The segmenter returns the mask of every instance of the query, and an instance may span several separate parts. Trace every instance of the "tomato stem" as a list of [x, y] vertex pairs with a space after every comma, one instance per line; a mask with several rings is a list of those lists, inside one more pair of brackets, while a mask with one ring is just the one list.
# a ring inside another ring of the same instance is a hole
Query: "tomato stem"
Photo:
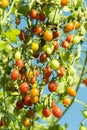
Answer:
[[84, 106], [87, 105], [85, 103], [75, 98], [74, 102], [75, 100], [75, 102], [80, 104]]

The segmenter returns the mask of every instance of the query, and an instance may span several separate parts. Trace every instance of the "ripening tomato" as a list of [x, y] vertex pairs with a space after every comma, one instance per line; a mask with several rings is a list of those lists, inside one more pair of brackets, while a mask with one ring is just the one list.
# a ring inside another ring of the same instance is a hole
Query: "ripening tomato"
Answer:
[[62, 112], [61, 107], [60, 109], [57, 105], [56, 107], [53, 107], [52, 110], [52, 114], [57, 118], [61, 118], [62, 116]]
[[53, 34], [53, 39], [58, 38], [59, 34], [59, 32], [58, 31], [54, 31]]
[[64, 31], [65, 29], [65, 32], [69, 32], [73, 30], [74, 28], [74, 23], [73, 22], [69, 22], [65, 27]]
[[46, 66], [43, 71], [43, 72], [46, 77], [50, 77], [52, 73], [52, 69], [50, 67]]
[[20, 51], [16, 51], [16, 53], [14, 55], [15, 60], [17, 60], [21, 58], [21, 54]]
[[26, 32], [22, 31], [21, 31], [19, 35], [19, 39], [22, 41], [25, 41], [28, 37]]
[[53, 80], [50, 84], [49, 82], [48, 88], [50, 92], [56, 92], [58, 87], [58, 86]]
[[87, 78], [85, 78], [84, 77], [83, 82], [87, 87]]
[[9, 0], [1, 0], [1, 6], [4, 8], [8, 7], [9, 3]]
[[39, 99], [39, 97], [37, 96], [31, 96], [30, 100], [31, 100], [32, 103], [38, 103]]
[[79, 129], [80, 130], [87, 130], [87, 128], [85, 126], [81, 125]]
[[13, 70], [11, 73], [11, 79], [13, 80], [17, 80], [19, 77], [19, 71], [17, 70]]
[[58, 48], [59, 46], [59, 45], [57, 41], [53, 40], [52, 43], [54, 47], [55, 52]]
[[31, 47], [33, 51], [33, 52], [37, 52], [39, 49], [39, 44], [37, 43], [32, 43]]
[[25, 96], [24, 100], [24, 104], [27, 106], [32, 106], [32, 103], [30, 99], [30, 95], [29, 94]]
[[39, 94], [39, 90], [36, 88], [32, 88], [30, 92], [31, 96], [32, 97], [40, 95]]
[[71, 87], [68, 87], [67, 90], [67, 92], [70, 96], [75, 97], [76, 95], [76, 90]]
[[51, 41], [53, 38], [53, 34], [50, 30], [46, 30], [44, 33], [44, 39], [47, 41]]
[[39, 69], [37, 67], [34, 71], [34, 76], [38, 77], [39, 75]]
[[66, 49], [68, 49], [70, 46], [69, 42], [65, 41], [62, 42], [62, 47]]
[[62, 66], [59, 67], [57, 73], [58, 71], [58, 76], [61, 77], [63, 77], [65, 74], [65, 68]]
[[84, 118], [87, 118], [87, 110], [84, 110], [83, 113]]
[[23, 60], [21, 59], [16, 60], [16, 64], [15, 62], [16, 66], [17, 66], [21, 68], [23, 68], [24, 64]]
[[38, 85], [36, 81], [33, 85], [32, 83], [32, 88], [36, 88]]
[[48, 108], [43, 108], [42, 111], [42, 115], [45, 117], [49, 117], [50, 115], [50, 109]]
[[58, 60], [54, 59], [51, 61], [50, 67], [51, 66], [54, 70], [55, 68], [55, 70], [59, 68], [59, 64]]
[[24, 83], [21, 83], [19, 88], [20, 90], [21, 95], [22, 94], [26, 94], [28, 92], [29, 88], [29, 86], [27, 82], [22, 82]]
[[12, 50], [12, 46], [8, 44], [7, 44], [4, 49], [4, 51], [8, 54], [9, 52], [10, 54]]
[[32, 9], [29, 13], [30, 18], [33, 19], [38, 19], [38, 11], [36, 9]]
[[16, 103], [16, 108], [18, 109], [22, 109], [24, 107], [24, 103], [23, 100], [18, 100]]
[[46, 17], [44, 13], [42, 11], [41, 13], [40, 11], [39, 16], [40, 21], [43, 21], [44, 22]]
[[76, 21], [74, 27], [75, 25], [75, 29], [78, 29], [80, 26], [80, 22], [78, 21]]
[[30, 110], [32, 109], [28, 110], [28, 117], [30, 118], [34, 118], [35, 115], [34, 110]]
[[36, 82], [36, 78], [34, 77], [30, 79], [30, 83], [32, 84]]
[[33, 78], [34, 74], [35, 73], [31, 70], [27, 72], [27, 77], [29, 78]]
[[52, 106], [51, 104], [52, 109], [54, 107], [56, 107], [55, 101], [53, 99], [52, 101]]
[[61, 0], [61, 4], [62, 6], [66, 6], [68, 4], [68, 0]]
[[71, 99], [67, 97], [66, 96], [63, 100], [63, 104], [67, 107], [71, 104]]
[[43, 31], [41, 26], [36, 26], [35, 31], [36, 34], [40, 35], [42, 32]]
[[23, 125], [26, 127], [30, 126], [30, 119], [26, 117], [23, 119]]
[[73, 36], [69, 34], [68, 36], [67, 34], [66, 41], [69, 43], [71, 43]]
[[19, 25], [20, 23], [20, 18], [16, 18], [16, 22], [15, 20], [16, 25]]
[[5, 124], [5, 120], [2, 118], [0, 121], [0, 126], [4, 126]]
[[47, 58], [47, 54], [45, 52], [41, 54], [40, 57], [40, 62], [43, 63], [46, 59]]

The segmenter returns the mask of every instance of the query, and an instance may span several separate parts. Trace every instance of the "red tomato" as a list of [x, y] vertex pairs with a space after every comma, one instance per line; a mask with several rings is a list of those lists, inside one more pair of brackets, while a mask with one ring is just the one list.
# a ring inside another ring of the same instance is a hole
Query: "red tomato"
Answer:
[[57, 105], [56, 107], [53, 107], [52, 112], [53, 115], [57, 118], [61, 118], [62, 116], [62, 112], [61, 107], [60, 109]]
[[30, 79], [30, 83], [32, 84], [35, 83], [36, 79], [36, 77], [35, 79], [34, 77]]
[[30, 99], [30, 95], [29, 94], [25, 96], [24, 101], [25, 105], [28, 106], [32, 106], [32, 103]]
[[22, 31], [21, 32], [19, 35], [19, 39], [22, 41], [25, 41], [28, 37], [26, 32]]
[[29, 88], [29, 86], [27, 82], [24, 82], [20, 84], [20, 89], [19, 87], [20, 90], [21, 95], [22, 94], [26, 94], [28, 92]]
[[4, 126], [5, 124], [5, 120], [2, 118], [0, 121], [0, 126]]
[[65, 70], [63, 66], [60, 66], [58, 69], [58, 75], [59, 77], [63, 77], [65, 74]]
[[37, 78], [39, 75], [39, 69], [37, 67], [34, 72], [34, 74]]
[[46, 17], [44, 13], [40, 12], [39, 15], [40, 22], [41, 21], [43, 21], [44, 22]]
[[52, 43], [54, 47], [54, 50], [57, 50], [59, 46], [58, 42], [53, 40]]
[[16, 103], [16, 108], [18, 109], [22, 109], [24, 107], [24, 103], [23, 100], [18, 100]]
[[53, 34], [50, 30], [46, 30], [44, 33], [44, 39], [47, 41], [51, 41], [53, 38]]
[[83, 82], [87, 87], [87, 78], [85, 78], [84, 77]]
[[59, 32], [58, 31], [54, 31], [56, 32], [53, 32], [53, 39], [58, 37], [59, 36]]
[[42, 32], [42, 27], [41, 26], [37, 26], [35, 29], [36, 34], [40, 35]]
[[45, 76], [44, 75], [43, 79], [45, 82], [46, 83], [50, 82], [49, 81], [49, 77]]
[[70, 45], [67, 41], [63, 41], [62, 43], [62, 47], [66, 49], [68, 49]]
[[32, 9], [29, 13], [30, 18], [33, 19], [38, 19], [38, 11], [36, 9]]
[[56, 92], [58, 87], [58, 86], [54, 81], [50, 83], [49, 82], [48, 88], [50, 92]]
[[17, 70], [13, 70], [11, 73], [11, 79], [13, 80], [17, 80], [19, 77], [19, 71]]
[[18, 59], [17, 61], [16, 59], [16, 66], [20, 67], [21, 69], [24, 65], [24, 63], [22, 59]]
[[66, 40], [69, 44], [72, 40], [72, 35], [67, 35]]
[[49, 117], [50, 115], [50, 109], [48, 108], [43, 108], [42, 113], [43, 116], [45, 117]]
[[44, 68], [43, 72], [46, 77], [50, 77], [52, 73], [52, 69], [51, 68], [47, 66], [47, 67]]
[[47, 56], [47, 54], [46, 53], [42, 53], [40, 56], [40, 62], [42, 63], [46, 60]]

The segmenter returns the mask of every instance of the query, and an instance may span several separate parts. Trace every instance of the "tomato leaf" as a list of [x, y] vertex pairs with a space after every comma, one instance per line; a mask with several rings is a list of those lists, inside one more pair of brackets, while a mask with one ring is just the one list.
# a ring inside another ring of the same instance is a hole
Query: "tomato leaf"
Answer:
[[85, 22], [84, 25], [86, 32], [87, 30], [87, 22]]
[[7, 41], [0, 40], [0, 51], [2, 51], [8, 43]]

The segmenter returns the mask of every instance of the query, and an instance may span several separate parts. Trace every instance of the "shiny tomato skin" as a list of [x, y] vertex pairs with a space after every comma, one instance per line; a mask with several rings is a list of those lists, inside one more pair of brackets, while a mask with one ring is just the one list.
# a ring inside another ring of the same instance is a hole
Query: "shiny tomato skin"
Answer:
[[83, 82], [87, 87], [87, 78], [85, 78], [84, 77]]
[[25, 96], [24, 100], [24, 104], [27, 106], [32, 106], [32, 103], [30, 99], [30, 95], [29, 94]]
[[61, 65], [58, 69], [58, 75], [59, 77], [63, 77], [65, 74], [65, 68], [62, 66]]
[[16, 108], [18, 109], [22, 109], [24, 107], [24, 103], [23, 100], [18, 100], [16, 103]]
[[35, 83], [36, 79], [35, 77], [34, 77], [30, 79], [30, 83], [32, 84]]
[[30, 93], [31, 95], [31, 97], [38, 96], [39, 94], [39, 90], [36, 88], [32, 88]]
[[16, 60], [16, 64], [15, 62], [16, 66], [17, 66], [21, 68], [23, 68], [24, 64], [23, 60], [21, 59]]
[[69, 22], [65, 27], [65, 32], [69, 32], [73, 30], [74, 28], [74, 23], [73, 22]]
[[50, 109], [48, 108], [43, 108], [42, 111], [42, 115], [45, 117], [49, 117], [50, 115]]
[[68, 0], [61, 0], [61, 4], [62, 6], [66, 6], [68, 4]]
[[43, 71], [43, 72], [46, 77], [50, 77], [52, 73], [52, 69], [50, 67], [46, 66]]
[[56, 92], [58, 87], [58, 86], [55, 82], [51, 82], [50, 84], [49, 82], [48, 88], [50, 92]]
[[43, 32], [41, 31], [43, 31], [41, 26], [37, 26], [35, 29], [35, 33], [39, 35]]
[[58, 48], [59, 46], [59, 45], [57, 41], [53, 40], [52, 43], [54, 47], [55, 52]]
[[75, 29], [78, 29], [80, 26], [80, 21], [76, 21], [74, 27], [75, 25]]
[[62, 112], [61, 107], [60, 109], [57, 105], [56, 107], [53, 107], [52, 112], [53, 115], [57, 118], [61, 118], [62, 116]]
[[44, 33], [44, 39], [47, 41], [51, 41], [53, 38], [53, 34], [50, 30], [46, 30]]
[[75, 97], [76, 95], [76, 90], [71, 87], [68, 87], [67, 90], [67, 92], [70, 96]]
[[30, 119], [26, 117], [23, 119], [23, 125], [26, 127], [30, 126]]
[[42, 11], [41, 13], [40, 11], [39, 16], [40, 21], [44, 22], [46, 17], [44, 13]]
[[22, 82], [24, 83], [21, 83], [19, 88], [20, 90], [21, 95], [22, 94], [26, 94], [28, 92], [29, 88], [29, 86], [27, 82]]
[[13, 80], [17, 80], [19, 77], [19, 71], [17, 70], [13, 70], [11, 73], [11, 79]]
[[71, 99], [67, 97], [66, 96], [63, 100], [63, 104], [67, 107], [71, 104]]
[[73, 36], [71, 35], [67, 35], [66, 40], [68, 43], [71, 43], [72, 39]]
[[53, 39], [58, 38], [59, 34], [59, 32], [58, 31], [54, 31], [53, 34]]
[[63, 41], [62, 43], [62, 47], [66, 49], [68, 49], [70, 45], [69, 44], [67, 41]]
[[40, 56], [40, 62], [42, 63], [46, 60], [47, 56], [47, 54], [46, 53], [42, 53]]
[[8, 7], [9, 3], [9, 0], [1, 0], [1, 6], [4, 8]]
[[31, 102], [34, 104], [38, 103], [39, 99], [39, 97], [37, 96], [31, 96]]
[[29, 13], [30, 18], [33, 19], [38, 19], [38, 13], [36, 9], [32, 9]]

